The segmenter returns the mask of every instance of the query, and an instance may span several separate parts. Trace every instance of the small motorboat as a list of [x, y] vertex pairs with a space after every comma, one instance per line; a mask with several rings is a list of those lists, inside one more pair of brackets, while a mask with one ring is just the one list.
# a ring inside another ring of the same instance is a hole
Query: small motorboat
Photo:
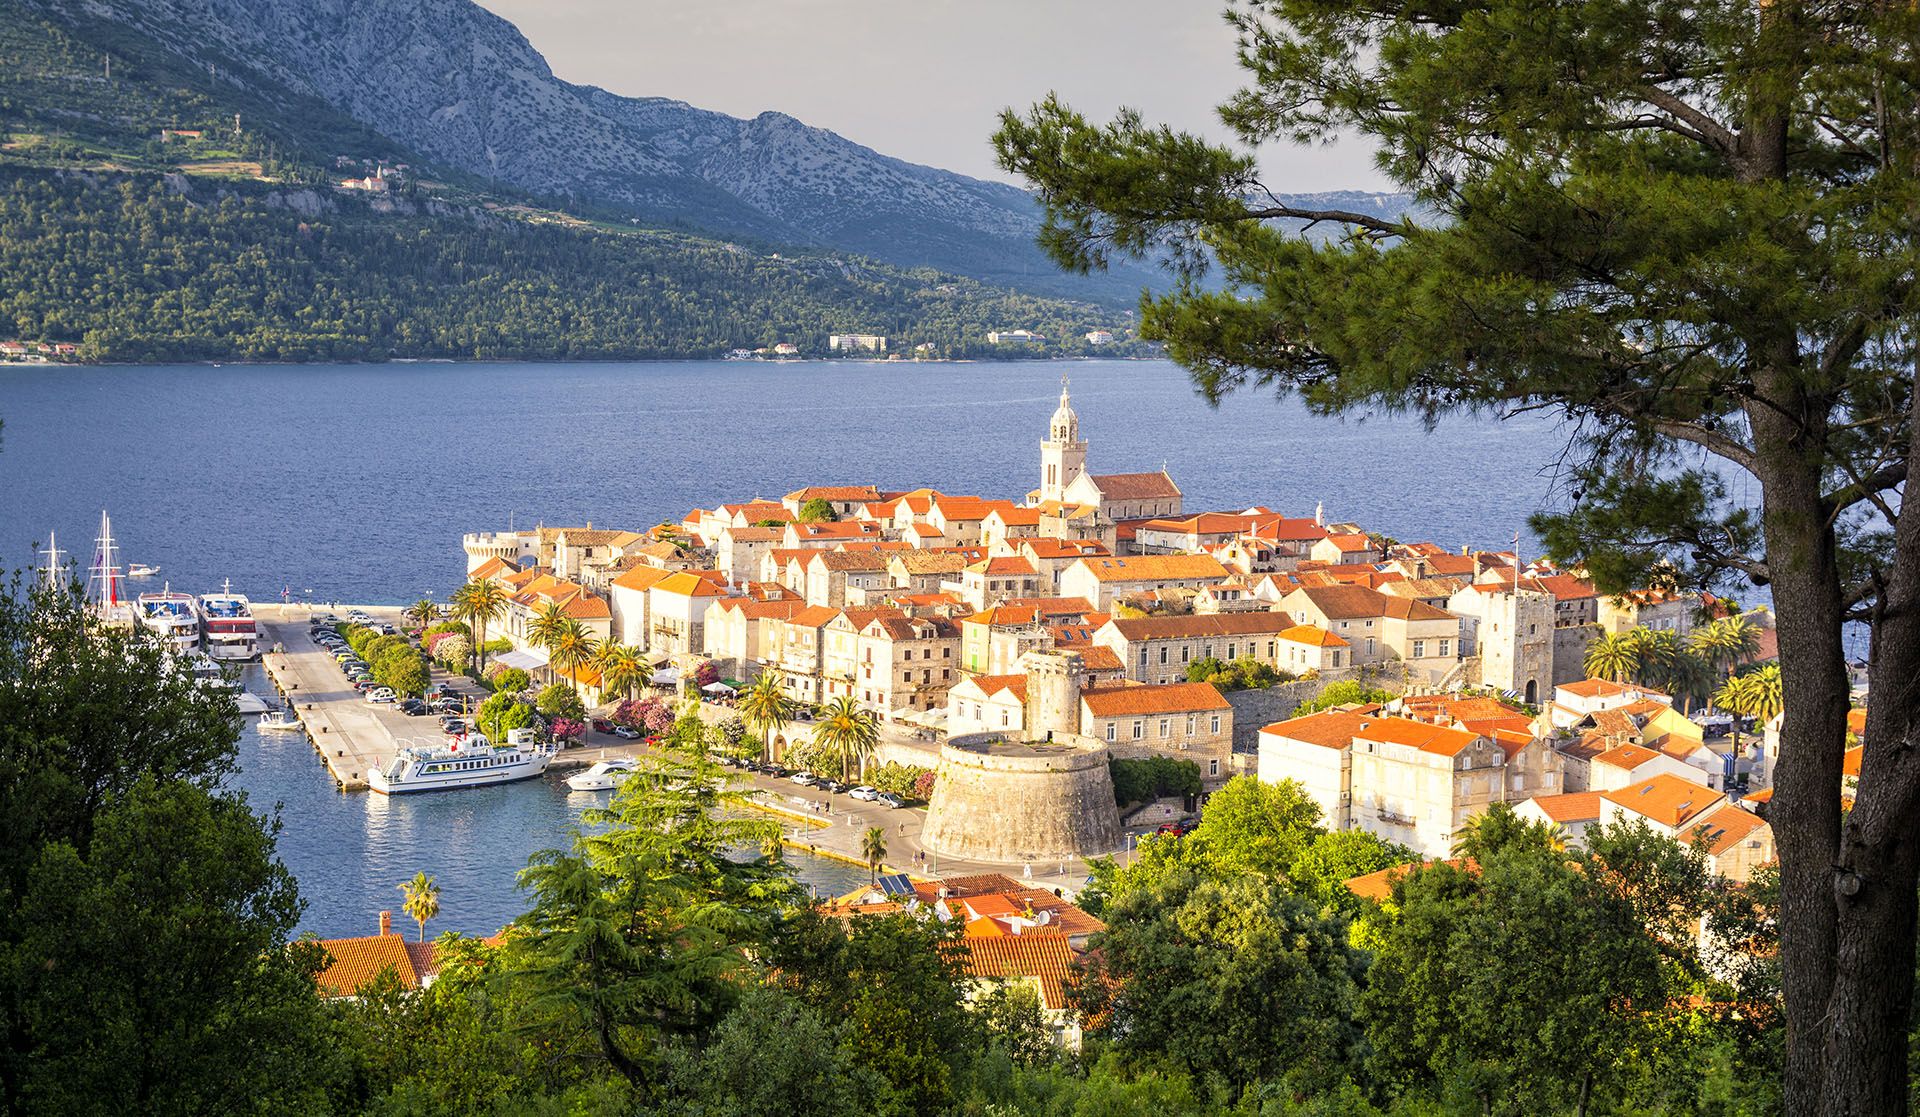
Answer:
[[158, 567], [140, 563], [135, 563], [128, 565], [127, 576], [131, 578], [145, 578], [158, 575], [161, 571]]
[[303, 724], [291, 709], [282, 708], [270, 711], [261, 715], [256, 722], [257, 728], [264, 730], [300, 730], [304, 728]]
[[244, 714], [266, 713], [271, 707], [266, 700], [244, 689], [239, 689], [236, 693], [238, 712]]
[[568, 777], [565, 781], [570, 789], [576, 791], [598, 791], [616, 788], [628, 778], [637, 768], [636, 762], [628, 758], [615, 758], [597, 762], [583, 772]]

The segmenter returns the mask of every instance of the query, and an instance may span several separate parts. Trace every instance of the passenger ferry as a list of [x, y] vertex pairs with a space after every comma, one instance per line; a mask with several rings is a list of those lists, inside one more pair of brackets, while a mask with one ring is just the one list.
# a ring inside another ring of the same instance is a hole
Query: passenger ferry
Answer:
[[461, 738], [448, 738], [437, 746], [419, 745], [402, 746], [386, 767], [369, 769], [367, 780], [371, 791], [391, 795], [494, 785], [534, 778], [544, 774], [554, 755], [551, 747], [530, 742], [501, 745], [491, 744], [484, 736], [476, 734]]
[[136, 599], [135, 615], [142, 627], [159, 636], [178, 652], [191, 653], [199, 650], [201, 636], [200, 620], [193, 595], [168, 590], [156, 593], [142, 593]]
[[259, 656], [259, 635], [249, 601], [244, 595], [223, 592], [199, 597], [202, 634], [206, 652], [216, 660], [252, 660]]

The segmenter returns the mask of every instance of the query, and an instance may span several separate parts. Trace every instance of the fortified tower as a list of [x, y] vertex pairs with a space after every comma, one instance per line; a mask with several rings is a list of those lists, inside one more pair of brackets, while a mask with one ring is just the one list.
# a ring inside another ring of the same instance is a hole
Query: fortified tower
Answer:
[[1077, 416], [1071, 407], [1067, 379], [1063, 375], [1060, 402], [1050, 421], [1048, 438], [1041, 442], [1041, 483], [1038, 493], [1040, 502], [1064, 500], [1065, 489], [1085, 471], [1088, 444], [1080, 439]]
[[522, 539], [518, 533], [508, 532], [475, 532], [466, 534], [462, 541], [467, 558], [467, 571], [469, 575], [494, 557], [518, 564], [521, 557]]
[[1078, 652], [1051, 650], [1027, 652], [1019, 662], [1027, 677], [1024, 741], [1003, 740], [999, 734], [985, 733], [952, 738], [941, 750], [938, 774], [922, 837], [923, 844], [940, 854], [1008, 864], [1064, 860], [1114, 852], [1122, 841], [1105, 743], [1079, 734], [1080, 696], [1086, 673]]

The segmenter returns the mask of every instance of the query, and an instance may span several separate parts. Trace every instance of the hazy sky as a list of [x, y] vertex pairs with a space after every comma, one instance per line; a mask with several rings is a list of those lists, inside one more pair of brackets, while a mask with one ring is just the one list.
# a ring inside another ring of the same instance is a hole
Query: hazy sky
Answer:
[[[1078, 109], [1102, 121], [1121, 105], [1137, 107], [1152, 121], [1224, 136], [1212, 109], [1239, 85], [1231, 35], [1214, 0], [479, 0], [483, 5], [517, 24], [562, 78], [636, 96], [664, 96], [739, 116], [779, 110], [894, 156], [978, 176], [1002, 178], [988, 146], [998, 109], [1027, 106], [1055, 89]], [[1287, 191], [1383, 188], [1365, 149], [1350, 141], [1330, 148], [1271, 150], [1262, 154], [1270, 187]]]

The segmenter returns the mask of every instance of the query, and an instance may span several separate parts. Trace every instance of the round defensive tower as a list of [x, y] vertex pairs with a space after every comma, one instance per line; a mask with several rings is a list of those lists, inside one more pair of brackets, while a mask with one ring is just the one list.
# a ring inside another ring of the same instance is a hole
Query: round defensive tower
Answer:
[[953, 739], [941, 748], [938, 773], [922, 837], [923, 844], [940, 855], [1003, 863], [1055, 861], [1114, 852], [1122, 841], [1105, 745], [1087, 738], [1057, 732], [1051, 741], [1006, 742], [989, 733]]

